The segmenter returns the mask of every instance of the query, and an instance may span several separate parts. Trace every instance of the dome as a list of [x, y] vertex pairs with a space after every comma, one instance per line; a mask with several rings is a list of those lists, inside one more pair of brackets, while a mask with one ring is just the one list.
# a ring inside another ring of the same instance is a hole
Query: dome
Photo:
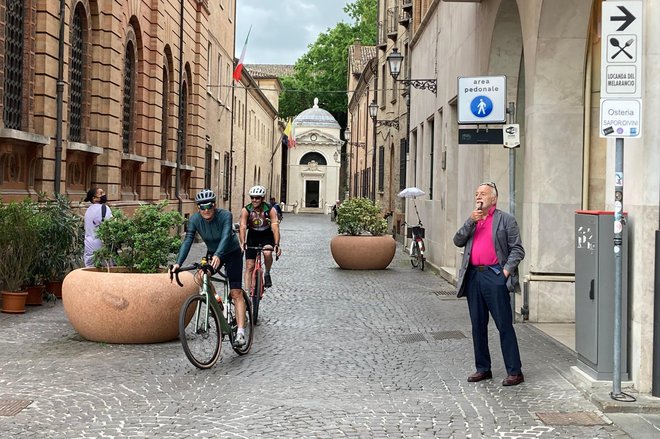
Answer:
[[326, 110], [318, 107], [318, 98], [315, 98], [313, 107], [303, 111], [296, 116], [293, 123], [298, 126], [317, 126], [333, 128], [340, 128], [340, 126], [334, 117]]

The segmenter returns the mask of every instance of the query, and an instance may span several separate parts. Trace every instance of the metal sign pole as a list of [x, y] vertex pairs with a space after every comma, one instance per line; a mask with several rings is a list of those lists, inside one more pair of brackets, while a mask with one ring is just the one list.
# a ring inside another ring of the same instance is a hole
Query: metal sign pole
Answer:
[[[509, 213], [515, 217], [515, 148], [509, 148]], [[509, 102], [507, 110], [508, 118], [510, 124], [515, 123], [515, 102]]]
[[624, 224], [623, 211], [623, 153], [624, 139], [619, 137], [616, 140], [615, 163], [614, 232], [614, 259], [615, 265], [614, 294], [614, 312], [613, 377], [612, 397], [616, 397], [621, 395], [621, 352], [622, 298], [622, 233]]

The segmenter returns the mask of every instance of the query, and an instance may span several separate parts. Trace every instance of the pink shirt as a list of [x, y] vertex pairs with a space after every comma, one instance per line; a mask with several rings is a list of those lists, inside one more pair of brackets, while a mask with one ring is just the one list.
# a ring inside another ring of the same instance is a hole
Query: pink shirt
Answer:
[[470, 265], [494, 265], [499, 263], [495, 250], [492, 234], [493, 213], [496, 207], [492, 205], [488, 212], [486, 219], [477, 222], [474, 234], [470, 258]]

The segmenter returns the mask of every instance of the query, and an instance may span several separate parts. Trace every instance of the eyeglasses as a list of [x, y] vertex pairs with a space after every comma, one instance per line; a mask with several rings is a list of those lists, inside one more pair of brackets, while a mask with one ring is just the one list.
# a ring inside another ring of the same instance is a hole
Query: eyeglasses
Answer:
[[204, 211], [212, 209], [214, 207], [214, 203], [213, 202], [209, 202], [211, 203], [199, 204], [198, 205], [199, 210]]
[[489, 182], [483, 182], [478, 186], [482, 186], [485, 185], [490, 187], [494, 189], [495, 190], [495, 194], [497, 197], [498, 193], [498, 190], [495, 183], [491, 181]]
[[255, 196], [257, 197], [253, 196], [251, 197], [249, 197], [253, 200], [262, 200], [263, 198], [264, 197]]

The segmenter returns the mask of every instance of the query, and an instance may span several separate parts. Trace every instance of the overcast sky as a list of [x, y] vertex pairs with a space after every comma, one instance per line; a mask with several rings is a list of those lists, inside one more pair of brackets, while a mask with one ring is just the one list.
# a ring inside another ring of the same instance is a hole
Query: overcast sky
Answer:
[[240, 57], [248, 30], [252, 26], [244, 62], [246, 64], [294, 64], [297, 59], [307, 51], [308, 45], [314, 42], [319, 34], [326, 31], [340, 21], [351, 22], [350, 17], [343, 12], [343, 7], [353, 0], [237, 0], [236, 58]]

